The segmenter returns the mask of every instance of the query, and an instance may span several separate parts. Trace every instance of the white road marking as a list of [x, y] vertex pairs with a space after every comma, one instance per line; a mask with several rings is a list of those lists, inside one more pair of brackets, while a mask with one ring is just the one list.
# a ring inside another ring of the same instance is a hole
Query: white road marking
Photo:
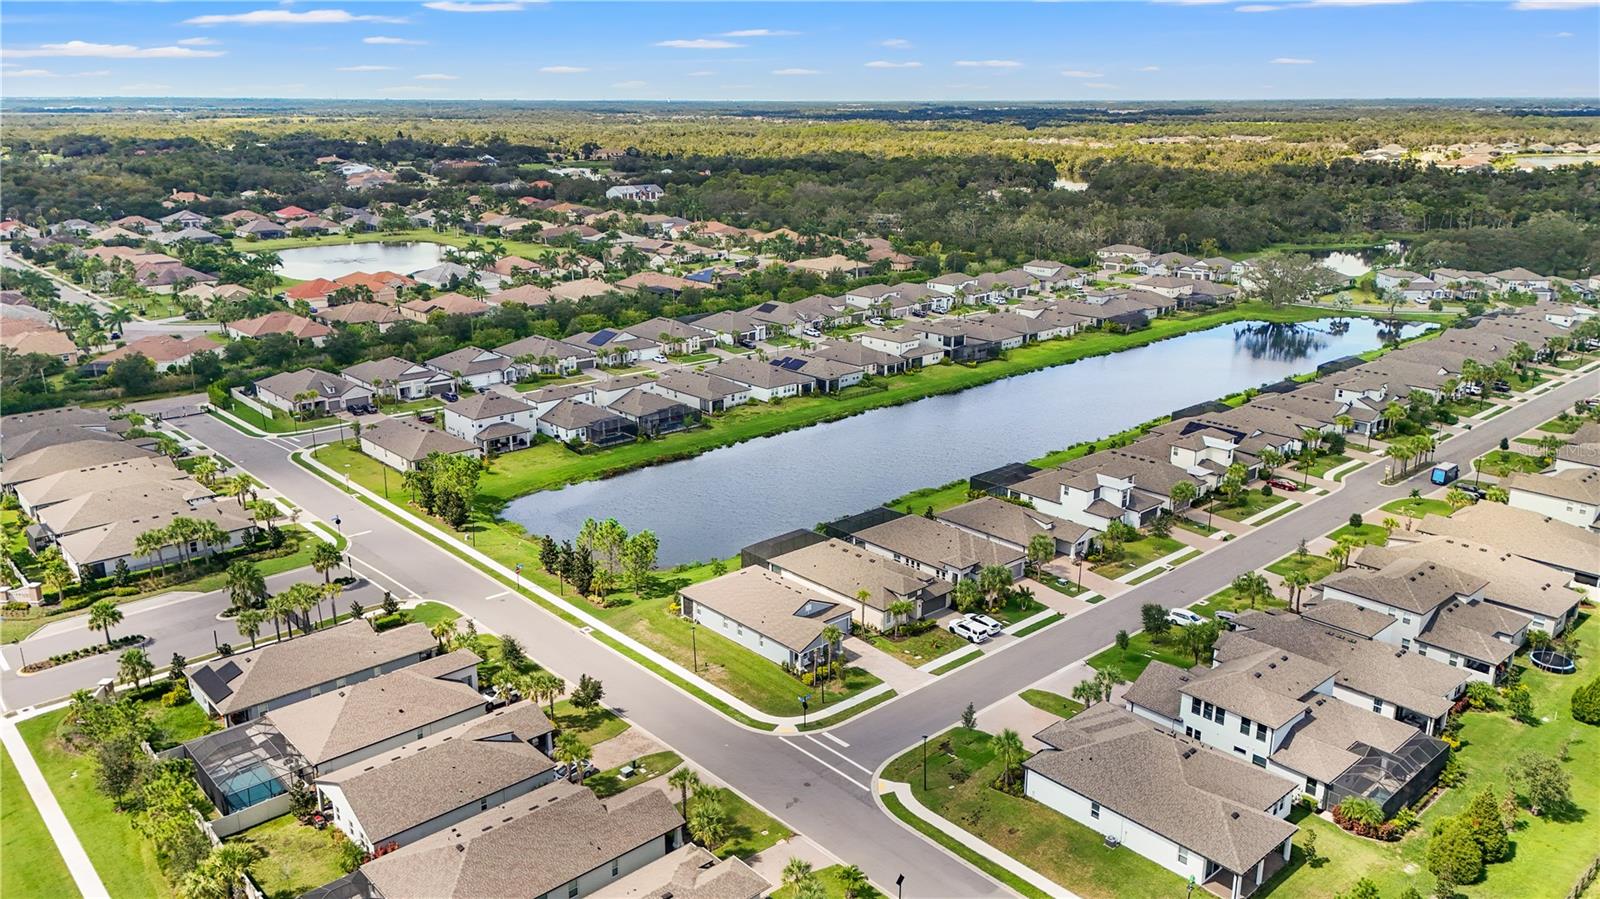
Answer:
[[369, 529], [347, 535], [347, 539], [352, 539], [356, 537], [364, 536], [372, 533], [372, 529]]
[[485, 597], [485, 601], [497, 599], [510, 594], [511, 590], [504, 590], [497, 593]]
[[785, 738], [780, 738], [781, 742], [801, 753], [806, 755], [851, 783], [859, 787], [865, 791], [870, 792], [870, 788], [865, 784], [809, 751]]
[[825, 731], [820, 735], [826, 738], [841, 746], [848, 748], [850, 744], [834, 735], [830, 732]]
[[407, 593], [413, 598], [421, 599], [421, 595], [395, 578], [372, 565], [357, 557], [350, 556], [351, 562], [355, 564], [359, 564], [370, 571], [399, 587]]
[[835, 749], [824, 744], [813, 736], [809, 735], [805, 735], [807, 740], [808, 739], [820, 748], [833, 754], [870, 776], [873, 774], [872, 770], [867, 768]]

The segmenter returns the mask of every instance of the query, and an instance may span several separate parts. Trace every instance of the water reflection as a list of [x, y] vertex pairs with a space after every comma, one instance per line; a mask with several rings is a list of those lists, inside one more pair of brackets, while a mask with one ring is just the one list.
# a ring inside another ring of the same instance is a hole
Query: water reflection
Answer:
[[1080, 441], [1097, 439], [1182, 408], [1315, 369], [1319, 364], [1381, 346], [1389, 332], [1371, 318], [1281, 326], [1252, 321], [1215, 327], [1141, 347], [1005, 379], [958, 393], [934, 397], [728, 447], [694, 458], [520, 498], [508, 506], [504, 515], [535, 533], [572, 537], [586, 517], [615, 517], [631, 530], [652, 529], [661, 538], [661, 560], [668, 564], [729, 554], [757, 539], [846, 515], [920, 487], [942, 484], [1011, 461], [1026, 460]]

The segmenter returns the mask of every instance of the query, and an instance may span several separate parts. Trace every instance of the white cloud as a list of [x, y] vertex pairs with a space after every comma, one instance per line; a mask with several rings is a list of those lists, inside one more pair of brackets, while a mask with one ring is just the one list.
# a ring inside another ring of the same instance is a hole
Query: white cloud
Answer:
[[1384, 5], [1407, 5], [1418, 1], [1416, 0], [1311, 0], [1304, 6], [1311, 7], [1354, 7]]
[[428, 42], [421, 40], [387, 36], [370, 36], [363, 39], [363, 43], [371, 45], [423, 45]]
[[1307, 58], [1287, 57], [1278, 57], [1270, 60], [1271, 64], [1280, 65], [1312, 65], [1315, 61]]
[[682, 49], [726, 49], [740, 47], [744, 45], [725, 40], [713, 39], [673, 39], [656, 42], [655, 46]]
[[1519, 11], [1553, 11], [1587, 9], [1600, 6], [1600, 0], [1518, 0], [1511, 4], [1510, 8]]
[[1161, 71], [1161, 67], [1156, 65], [1148, 65], [1140, 68], [1138, 71], [1145, 72], [1156, 72]]
[[1014, 68], [1023, 66], [1021, 62], [1008, 59], [988, 59], [986, 60], [959, 60], [954, 64], [959, 67], [994, 68]]
[[541, 67], [538, 71], [549, 74], [577, 74], [590, 71], [587, 67], [583, 67], [566, 65], [552, 65]]
[[347, 72], [371, 72], [390, 71], [394, 69], [394, 66], [379, 65], [353, 65], [340, 67], [336, 71]]
[[711, 70], [697, 70], [687, 73], [687, 77], [707, 77], [717, 74]]
[[763, 28], [755, 28], [723, 32], [720, 36], [742, 38], [765, 37], [794, 36], [800, 32], [788, 30], [778, 30]]
[[1234, 11], [1241, 13], [1262, 13], [1278, 11], [1284, 8], [1280, 6], [1261, 4], [1247, 4], [1236, 7]]
[[1091, 79], [1103, 77], [1103, 73], [1093, 72], [1082, 70], [1065, 70], [1060, 73], [1063, 77], [1076, 78], [1086, 78]]
[[194, 37], [178, 40], [176, 43], [181, 46], [210, 46], [219, 44], [220, 42], [213, 38], [207, 37]]
[[1571, 32], [1564, 31], [1554, 34], [1554, 37], [1562, 39], [1570, 38], [1575, 35]]
[[0, 51], [0, 56], [11, 58], [78, 57], [133, 59], [146, 58], [178, 59], [187, 58], [207, 58], [223, 56], [223, 51], [209, 50], [198, 50], [186, 47], [172, 46], [143, 48], [125, 44], [103, 44], [75, 40], [62, 43], [44, 44], [36, 48], [6, 49]]
[[819, 70], [804, 68], [792, 67], [773, 70], [771, 74], [778, 76], [809, 76], [821, 74]]
[[911, 61], [897, 62], [885, 60], [874, 60], [865, 63], [865, 67], [879, 69], [903, 69], [918, 68], [922, 67], [922, 63], [918, 61]]
[[896, 49], [908, 49], [913, 46], [910, 40], [899, 38], [892, 38], [881, 41], [881, 46]]
[[457, 13], [473, 13], [514, 12], [521, 11], [526, 7], [524, 2], [460, 2], [460, 0], [435, 0], [423, 4], [425, 8], [438, 11]]
[[203, 26], [227, 24], [256, 25], [296, 24], [341, 24], [355, 22], [405, 22], [405, 18], [371, 15], [357, 15], [341, 9], [320, 9], [301, 12], [281, 9], [261, 9], [243, 13], [203, 15], [184, 20], [184, 24]]
[[38, 68], [31, 69], [20, 69], [6, 72], [6, 78], [60, 77], [56, 73], [46, 69]]
[[427, 73], [414, 76], [416, 80], [433, 81], [449, 81], [458, 80], [459, 76], [451, 74], [437, 73]]
[[120, 86], [118, 90], [124, 92], [141, 92], [154, 93], [169, 90], [172, 86], [162, 83], [140, 82]]

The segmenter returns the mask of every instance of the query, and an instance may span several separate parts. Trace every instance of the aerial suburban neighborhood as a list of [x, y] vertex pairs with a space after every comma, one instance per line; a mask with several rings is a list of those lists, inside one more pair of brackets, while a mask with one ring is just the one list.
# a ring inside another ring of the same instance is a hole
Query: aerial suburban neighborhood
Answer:
[[[1582, 899], [1600, 889], [1600, 624], [1600, 132], [1594, 113], [1600, 27], [1586, 4], [1002, 4], [594, 5], [442, 0], [324, 7], [90, 2], [6, 20], [0, 191], [0, 896], [220, 899], [864, 899], [873, 898]], [[1498, 34], [1500, 51], [1414, 61], [1418, 34], [1461, 49]], [[1078, 34], [1071, 69], [1016, 34]], [[1195, 34], [1233, 42], [1203, 77], [1189, 70]], [[1357, 58], [1334, 60], [1346, 29], [1364, 42]], [[1138, 40], [1101, 41], [1145, 12]]]

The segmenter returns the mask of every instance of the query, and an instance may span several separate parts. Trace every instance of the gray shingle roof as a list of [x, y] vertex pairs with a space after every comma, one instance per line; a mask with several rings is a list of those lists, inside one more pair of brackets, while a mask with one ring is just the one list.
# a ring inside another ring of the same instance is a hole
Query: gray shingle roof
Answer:
[[[680, 592], [683, 597], [714, 611], [749, 628], [795, 652], [803, 652], [820, 637], [829, 620], [837, 617], [846, 610], [828, 598], [793, 581], [761, 568], [747, 567], [708, 581], [686, 587]], [[810, 615], [796, 614], [810, 605]]]
[[206, 663], [199, 670], [218, 670], [231, 663], [242, 673], [226, 684], [230, 691], [226, 696], [212, 697], [212, 705], [224, 714], [230, 714], [381, 665], [388, 666], [401, 659], [431, 650], [437, 643], [424, 625], [413, 623], [379, 634], [364, 622], [351, 622], [280, 643]]
[[385, 419], [363, 428], [360, 437], [361, 442], [369, 442], [409, 462], [417, 462], [436, 452], [451, 454], [476, 450], [475, 445], [439, 429], [424, 426], [409, 419]]

